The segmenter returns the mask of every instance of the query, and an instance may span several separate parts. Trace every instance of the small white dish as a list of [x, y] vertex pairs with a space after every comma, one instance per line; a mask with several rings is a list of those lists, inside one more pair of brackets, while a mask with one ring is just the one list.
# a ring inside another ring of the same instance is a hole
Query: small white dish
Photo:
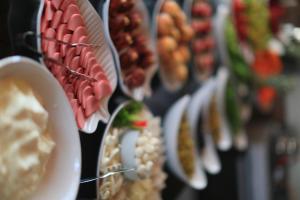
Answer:
[[230, 59], [228, 53], [225, 35], [225, 26], [229, 16], [230, 16], [230, 6], [223, 4], [221, 4], [217, 6], [216, 16], [214, 17], [213, 24], [214, 35], [216, 39], [217, 48], [218, 56], [220, 57], [221, 65], [229, 67], [230, 65]]
[[223, 67], [222, 67], [218, 70], [216, 78], [216, 92], [215, 92], [217, 104], [217, 109], [219, 114], [220, 128], [220, 139], [218, 143], [218, 148], [222, 151], [226, 151], [230, 149], [232, 145], [232, 140], [230, 128], [226, 114], [226, 101], [226, 94], [227, 82], [229, 78], [229, 72], [227, 68]]
[[121, 67], [120, 59], [119, 54], [112, 40], [109, 29], [109, 8], [111, 0], [107, 0], [103, 2], [103, 7], [102, 16], [103, 20], [105, 29], [105, 35], [113, 54], [119, 78], [119, 84], [122, 91], [128, 96], [138, 101], [142, 101], [145, 96], [150, 96], [152, 92], [151, 87], [151, 81], [158, 68], [156, 54], [156, 49], [154, 43], [150, 34], [150, 19], [148, 11], [144, 2], [142, 1], [136, 1], [134, 9], [139, 10], [143, 17], [143, 21], [142, 28], [145, 35], [149, 35], [148, 46], [152, 51], [155, 58], [154, 64], [147, 69], [146, 74], [145, 81], [143, 86], [130, 90], [124, 83]]
[[204, 148], [202, 152], [198, 152], [201, 158], [203, 165], [207, 172], [211, 174], [216, 174], [220, 172], [221, 168], [221, 164], [218, 155], [216, 151], [214, 142], [213, 141], [212, 136], [209, 130], [207, 119], [206, 117], [208, 109], [208, 105], [213, 94], [214, 93], [216, 84], [214, 79], [211, 78], [197, 91], [193, 94], [187, 110], [188, 116], [187, 114], [191, 127], [191, 131], [195, 138], [198, 133], [197, 131], [198, 121], [199, 117], [202, 115], [204, 122], [203, 128], [204, 144]]
[[81, 170], [81, 149], [79, 135], [73, 112], [69, 104], [67, 97], [57, 81], [45, 67], [30, 59], [18, 56], [14, 56], [0, 60], [0, 78], [13, 77], [25, 81], [32, 87], [33, 91], [41, 97], [43, 104], [48, 112], [52, 130], [52, 136], [56, 144], [47, 165], [46, 173], [37, 190], [33, 193], [32, 200], [51, 200], [56, 199], [73, 200], [76, 198], [80, 180]]
[[[166, 147], [167, 161], [168, 165], [173, 172], [175, 174], [183, 181], [187, 184], [196, 189], [204, 189], [207, 185], [207, 179], [202, 167], [201, 161], [199, 155], [195, 149], [194, 153], [195, 161], [194, 165], [195, 171], [193, 177], [190, 178], [185, 174], [179, 159], [178, 152], [178, 136], [180, 124], [184, 113], [186, 112], [187, 107], [190, 102], [190, 96], [186, 95], [180, 99], [174, 104], [172, 105], [170, 109], [166, 115], [163, 126], [165, 143]], [[194, 136], [191, 132], [191, 136], [194, 140]]]
[[[128, 130], [127, 132], [123, 134], [121, 141], [121, 156], [123, 167], [126, 169], [137, 169], [136, 156], [135, 154], [136, 150], [136, 145], [138, 138], [140, 134], [139, 131], [135, 130]], [[125, 177], [130, 180], [137, 180], [140, 178], [139, 177], [136, 170], [132, 171], [129, 171], [124, 173]]]
[[[101, 105], [98, 111], [96, 112], [87, 119], [84, 126], [81, 130], [86, 133], [94, 133], [97, 128], [99, 120], [100, 121], [107, 123], [110, 117], [110, 114], [108, 110], [108, 106], [109, 100], [116, 89], [117, 85], [117, 73], [116, 71], [112, 53], [110, 50], [108, 42], [106, 40], [104, 31], [105, 29], [102, 21], [100, 17], [97, 12], [89, 2], [85, 0], [77, 0], [80, 12], [84, 20], [88, 35], [89, 43], [98, 45], [101, 47], [95, 47], [93, 52], [94, 52], [98, 63], [100, 63], [106, 76], [109, 81], [112, 90], [112, 94], [101, 101]], [[37, 32], [37, 35], [41, 35], [41, 20], [43, 12], [44, 6], [44, 1], [40, 1], [40, 6], [38, 11], [36, 28]], [[41, 38], [37, 36], [37, 48], [38, 52], [42, 52], [41, 43]], [[42, 58], [40, 60], [41, 64], [45, 64]]]

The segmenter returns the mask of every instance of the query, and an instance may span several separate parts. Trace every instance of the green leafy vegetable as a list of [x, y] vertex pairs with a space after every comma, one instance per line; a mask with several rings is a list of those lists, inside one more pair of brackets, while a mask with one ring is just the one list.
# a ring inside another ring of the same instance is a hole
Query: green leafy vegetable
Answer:
[[231, 130], [233, 134], [237, 134], [242, 127], [241, 115], [240, 114], [240, 108], [237, 99], [233, 84], [229, 81], [227, 84], [225, 101], [226, 109], [226, 113], [229, 125]]
[[138, 116], [138, 115], [141, 111], [143, 108], [143, 104], [139, 102], [131, 102], [119, 112], [113, 122], [113, 127], [122, 128], [122, 127], [139, 128], [135, 125], [138, 124], [142, 124], [140, 123], [135, 123], [140, 120]]
[[240, 49], [239, 43], [236, 31], [233, 23], [231, 18], [228, 18], [226, 22], [225, 34], [227, 47], [229, 57], [230, 61], [230, 66], [235, 77], [240, 81], [248, 85], [252, 78], [252, 74], [250, 68], [245, 61]]

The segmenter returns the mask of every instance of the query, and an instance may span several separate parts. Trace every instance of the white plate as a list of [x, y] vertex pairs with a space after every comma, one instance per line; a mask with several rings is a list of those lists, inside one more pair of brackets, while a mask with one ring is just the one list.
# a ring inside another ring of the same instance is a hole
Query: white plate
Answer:
[[[110, 50], [108, 43], [105, 38], [103, 22], [97, 12], [89, 2], [85, 0], [77, 0], [78, 5], [82, 16], [84, 20], [88, 35], [89, 43], [98, 45], [101, 47], [95, 47], [93, 51], [97, 60], [101, 65], [104, 72], [111, 85], [112, 95], [115, 90], [117, 85], [117, 76], [112, 53]], [[80, 130], [86, 133], [93, 133], [96, 129], [99, 121], [107, 123], [110, 117], [108, 109], [108, 103], [111, 96], [107, 96], [104, 100], [101, 100], [101, 105], [98, 111], [89, 117], [85, 123], [84, 128]], [[37, 17], [37, 34], [39, 35], [41, 34], [40, 29], [41, 20], [44, 6], [44, 1], [41, 1], [40, 6]], [[41, 46], [41, 41], [40, 37], [37, 37], [38, 51], [42, 53]], [[45, 64], [44, 63], [41, 58], [41, 63]]]
[[[192, 178], [187, 177], [183, 169], [178, 156], [178, 136], [180, 124], [182, 119], [183, 115], [187, 109], [187, 107], [190, 103], [190, 96], [186, 95], [180, 99], [174, 104], [172, 106], [166, 115], [163, 126], [165, 142], [166, 147], [167, 161], [169, 167], [173, 172], [175, 174], [183, 181], [187, 184], [196, 189], [204, 189], [207, 185], [207, 179], [202, 167], [202, 163], [195, 147], [194, 155], [195, 159], [195, 172]], [[194, 135], [191, 131], [191, 136], [194, 140]]]
[[197, 135], [198, 118], [202, 115], [204, 122], [203, 130], [204, 140], [204, 149], [202, 152], [198, 152], [201, 157], [201, 159], [206, 170], [207, 171], [212, 174], [217, 174], [221, 169], [221, 164], [218, 155], [216, 151], [214, 142], [213, 141], [212, 136], [209, 130], [208, 123], [206, 117], [208, 109], [208, 105], [213, 94], [215, 90], [215, 79], [211, 78], [197, 91], [193, 95], [188, 107], [188, 114], [189, 120], [191, 124], [191, 128], [193, 135]]
[[24, 57], [15, 56], [0, 60], [0, 78], [14, 77], [27, 82], [38, 95], [42, 98], [45, 108], [49, 113], [49, 117], [53, 130], [52, 135], [56, 145], [48, 163], [46, 173], [37, 191], [33, 195], [32, 200], [50, 200], [57, 199], [72, 200], [76, 198], [77, 193], [80, 180], [81, 168], [81, 149], [79, 135], [73, 112], [68, 102], [68, 100], [63, 90], [53, 76], [43, 66], [32, 60]]
[[148, 11], [143, 1], [139, 0], [140, 1], [136, 1], [134, 9], [138, 10], [142, 15], [143, 13], [143, 18], [142, 29], [144, 34], [149, 36], [148, 45], [148, 46], [151, 50], [155, 59], [155, 61], [153, 65], [149, 67], [149, 68], [146, 72], [145, 83], [140, 87], [130, 90], [124, 83], [123, 77], [121, 69], [121, 65], [120, 61], [119, 54], [112, 40], [109, 30], [109, 10], [110, 0], [106, 0], [103, 5], [102, 17], [103, 19], [105, 30], [105, 35], [109, 44], [111, 49], [112, 49], [114, 57], [119, 78], [119, 84], [121, 89], [125, 94], [134, 99], [138, 101], [142, 101], [143, 100], [145, 96], [150, 96], [152, 92], [151, 89], [151, 81], [158, 67], [157, 63], [156, 50], [154, 43], [150, 34], [150, 23], [149, 19], [150, 19]]
[[227, 82], [229, 78], [229, 72], [227, 68], [223, 67], [220, 67], [217, 73], [216, 82], [216, 92], [215, 90], [217, 105], [217, 109], [219, 114], [220, 126], [220, 138], [218, 143], [218, 147], [221, 151], [225, 151], [230, 149], [232, 145], [232, 140], [230, 128], [226, 114], [226, 101], [226, 94]]

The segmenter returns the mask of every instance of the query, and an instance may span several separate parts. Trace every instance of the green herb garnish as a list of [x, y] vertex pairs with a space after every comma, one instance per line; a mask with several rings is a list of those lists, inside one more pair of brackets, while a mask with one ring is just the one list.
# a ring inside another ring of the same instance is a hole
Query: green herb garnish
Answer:
[[141, 122], [138, 115], [141, 111], [143, 108], [143, 104], [139, 102], [131, 102], [120, 111], [117, 115], [113, 122], [113, 127], [122, 128], [126, 127], [129, 128], [142, 128], [136, 125], [147, 125], [144, 123], [139, 123], [137, 122]]

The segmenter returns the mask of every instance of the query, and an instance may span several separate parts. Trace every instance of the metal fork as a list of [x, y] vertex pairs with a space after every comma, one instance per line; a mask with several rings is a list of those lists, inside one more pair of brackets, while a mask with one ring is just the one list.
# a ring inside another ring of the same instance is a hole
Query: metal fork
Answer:
[[121, 169], [116, 171], [112, 171], [105, 174], [104, 175], [93, 178], [89, 178], [83, 179], [79, 182], [82, 183], [80, 184], [92, 182], [97, 180], [99, 179], [103, 179], [116, 174], [123, 173], [131, 171], [135, 171], [137, 169], [133, 168], [129, 168], [131, 169]]
[[30, 36], [37, 37], [41, 38], [45, 40], [56, 42], [60, 44], [66, 45], [70, 47], [82, 46], [85, 47], [93, 47], [100, 48], [101, 46], [101, 45], [85, 43], [78, 42], [76, 43], [70, 43], [59, 40], [55, 38], [51, 38], [41, 35], [39, 35], [31, 31], [28, 31], [23, 33], [23, 38], [26, 39]]

